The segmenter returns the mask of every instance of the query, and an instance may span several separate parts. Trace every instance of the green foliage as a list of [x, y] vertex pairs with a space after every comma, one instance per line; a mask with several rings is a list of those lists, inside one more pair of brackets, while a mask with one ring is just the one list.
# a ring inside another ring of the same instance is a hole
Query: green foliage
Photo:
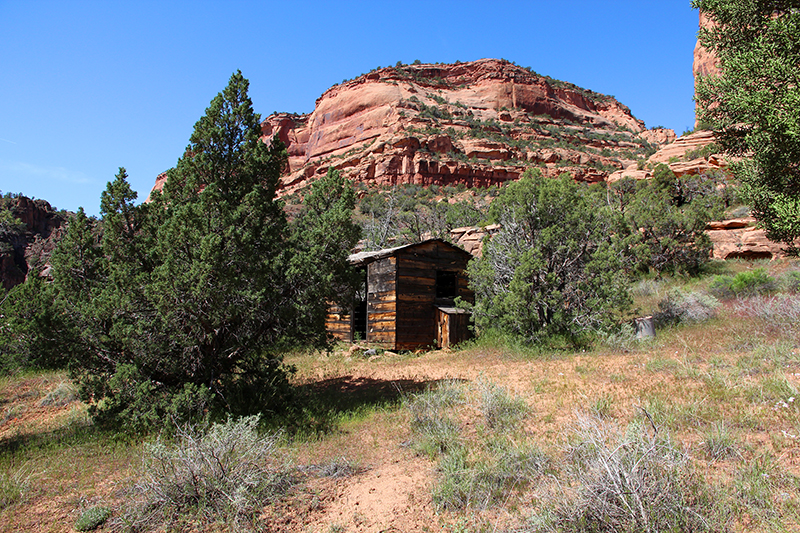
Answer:
[[769, 294], [776, 291], [778, 287], [778, 282], [768, 274], [767, 270], [761, 266], [752, 270], [739, 272], [735, 276], [723, 275], [715, 275], [709, 286], [709, 291], [716, 296], [720, 298], [743, 298], [751, 296]]
[[80, 332], [72, 325], [66, 317], [59, 313], [54, 302], [56, 295], [54, 288], [37, 275], [32, 275], [27, 278], [26, 282], [13, 288], [0, 305], [0, 373], [4, 374], [20, 369], [53, 368], [63, 368], [78, 351], [77, 344]]
[[50, 365], [68, 362], [97, 423], [138, 432], [162, 425], [164, 419], [189, 420], [231, 411], [242, 414], [281, 410], [289, 393], [288, 370], [282, 363], [281, 349], [294, 342], [325, 341], [324, 314], [328, 301], [341, 297], [351, 279], [345, 259], [358, 238], [358, 230], [350, 220], [354, 199], [352, 187], [332, 171], [313, 189], [301, 214], [290, 227], [274, 190], [286, 162], [286, 150], [277, 138], [269, 146], [262, 142], [259, 116], [253, 112], [246, 79], [238, 71], [196, 124], [185, 153], [168, 175], [162, 194], [155, 194], [151, 203], [137, 205], [123, 168], [101, 195], [102, 225], [78, 211], [52, 258], [53, 286], [32, 282], [12, 299], [12, 340]]
[[111, 515], [111, 509], [105, 506], [93, 506], [81, 513], [74, 526], [76, 531], [91, 531], [96, 529], [105, 523]]
[[800, 103], [800, 87], [797, 77], [800, 54], [800, 6], [796, 0], [761, 1], [743, 0], [693, 0], [692, 5], [704, 12], [716, 23], [715, 27], [704, 29], [699, 34], [700, 42], [717, 56], [721, 75], [702, 78], [698, 82], [696, 96], [700, 111], [700, 119], [716, 132], [717, 142], [729, 153], [744, 158], [732, 168], [742, 183], [742, 195], [752, 208], [752, 214], [763, 224], [769, 239], [785, 243], [790, 251], [798, 253], [793, 241], [800, 236]]
[[707, 222], [722, 216], [723, 202], [715, 178], [707, 176], [691, 176], [677, 177], [666, 165], [660, 164], [654, 170], [652, 180], [637, 182], [633, 180], [621, 180], [611, 185], [608, 198], [612, 199], [612, 207], [619, 212], [629, 233], [638, 233], [630, 241], [631, 252], [636, 258], [636, 268], [641, 271], [653, 270], [659, 273], [685, 273], [697, 275], [710, 258], [712, 245], [705, 231]]
[[498, 328], [532, 341], [544, 335], [563, 334], [576, 338], [581, 334], [614, 323], [613, 312], [625, 308], [629, 301], [624, 276], [618, 275], [621, 268], [620, 256], [610, 235], [608, 221], [593, 209], [574, 181], [567, 176], [556, 179], [545, 178], [537, 171], [529, 171], [523, 179], [504, 188], [491, 205], [490, 214], [492, 220], [502, 225], [502, 230], [484, 246], [483, 256], [470, 262], [468, 269], [471, 287], [475, 292], [476, 301], [473, 311], [476, 326], [481, 329]]
[[360, 239], [361, 229], [352, 219], [355, 205], [355, 193], [351, 183], [330, 167], [327, 174], [313, 184], [310, 194], [304, 199], [302, 211], [291, 224], [289, 244], [293, 251], [286, 274], [289, 285], [295, 287], [294, 304], [297, 309], [296, 327], [316, 336], [317, 345], [324, 343], [326, 334], [324, 322], [328, 307], [319, 303], [335, 301], [345, 308], [349, 307], [358, 279], [356, 271], [347, 261], [350, 252]]

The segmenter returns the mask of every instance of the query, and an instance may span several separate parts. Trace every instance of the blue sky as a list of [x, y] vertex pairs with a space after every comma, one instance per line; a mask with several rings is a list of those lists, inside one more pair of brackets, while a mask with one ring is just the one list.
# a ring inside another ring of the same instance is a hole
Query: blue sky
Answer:
[[173, 166], [186, 146], [195, 122], [237, 68], [249, 79], [254, 109], [264, 117], [274, 111], [311, 112], [316, 99], [330, 86], [375, 68], [397, 63], [469, 61], [487, 57], [504, 58], [543, 74], [616, 97], [649, 127], [661, 125], [675, 129], [678, 134], [694, 125], [692, 64], [698, 17], [687, 0], [440, 1], [236, 1], [150, 2], [0, 0], [0, 190], [44, 199], [59, 208], [98, 214], [100, 194], [122, 165], [127, 169], [132, 187], [143, 201], [159, 173]]

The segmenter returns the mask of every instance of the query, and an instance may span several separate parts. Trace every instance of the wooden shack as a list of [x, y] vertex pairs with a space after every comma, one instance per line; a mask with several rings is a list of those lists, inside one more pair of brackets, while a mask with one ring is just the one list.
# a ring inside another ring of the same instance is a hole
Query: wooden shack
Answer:
[[458, 247], [439, 239], [432, 239], [418, 243], [371, 252], [361, 252], [350, 256], [349, 261], [363, 272], [362, 285], [358, 291], [351, 309], [331, 308], [326, 323], [329, 332], [338, 339], [351, 342], [360, 340], [383, 345], [386, 349], [407, 350], [430, 346], [448, 347], [469, 337], [469, 314], [455, 307], [454, 301], [457, 296], [469, 302], [474, 302], [474, 293], [468, 288], [465, 270], [472, 255]]

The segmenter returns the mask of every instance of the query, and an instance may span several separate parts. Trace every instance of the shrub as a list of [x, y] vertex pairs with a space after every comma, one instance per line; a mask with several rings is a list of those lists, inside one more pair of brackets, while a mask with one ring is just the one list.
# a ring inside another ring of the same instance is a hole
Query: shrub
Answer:
[[502, 229], [484, 245], [482, 257], [471, 260], [468, 267], [470, 286], [475, 292], [473, 315], [476, 327], [483, 330], [497, 328], [519, 336], [531, 343], [551, 335], [564, 335], [578, 340], [588, 330], [602, 329], [610, 324], [615, 311], [625, 309], [630, 302], [624, 277], [619, 275], [620, 253], [609, 240], [609, 222], [594, 209], [581, 188], [566, 174], [556, 179], [545, 178], [537, 169], [527, 171], [522, 180], [507, 185], [489, 207], [491, 220], [502, 224]]
[[782, 288], [786, 291], [792, 293], [796, 293], [800, 292], [800, 271], [796, 270], [786, 272], [781, 276], [780, 281]]
[[577, 491], [572, 495], [568, 495], [549, 517], [549, 529], [567, 532], [613, 532], [708, 531], [714, 527], [724, 530], [724, 524], [715, 523], [711, 516], [714, 506], [708, 487], [694, 470], [689, 460], [663, 436], [647, 436], [647, 430], [638, 425], [633, 425], [623, 432], [596, 418], [582, 416], [578, 418], [577, 441], [569, 450]]
[[599, 341], [607, 348], [615, 351], [628, 352], [632, 350], [638, 342], [634, 326], [631, 323], [627, 322], [620, 325], [618, 329], [605, 332], [599, 332]]
[[276, 458], [277, 435], [260, 435], [257, 430], [259, 419], [258, 415], [212, 425], [207, 431], [189, 425], [179, 428], [174, 442], [166, 442], [160, 439], [154, 443], [145, 445], [142, 475], [134, 490], [137, 503], [125, 519], [130, 529], [136, 531], [154, 530], [164, 525], [170, 525], [189, 516], [193, 519], [209, 524], [222, 522], [246, 528], [252, 522], [257, 505], [286, 487], [288, 480]]
[[456, 445], [460, 432], [460, 427], [449, 411], [450, 408], [463, 402], [463, 389], [456, 381], [442, 382], [436, 389], [429, 387], [422, 393], [406, 399], [405, 403], [411, 417], [410, 427], [415, 438], [414, 443], [417, 451], [434, 458]]
[[800, 295], [775, 295], [777, 296], [760, 297], [756, 297], [740, 300], [736, 305], [734, 309], [740, 314], [758, 319], [768, 327], [777, 328], [794, 328], [800, 319]]
[[84, 511], [77, 520], [74, 527], [78, 531], [91, 531], [98, 528], [108, 520], [112, 514], [110, 508], [103, 506], [93, 506]]
[[765, 268], [760, 267], [749, 271], [738, 272], [735, 276], [721, 275], [714, 276], [709, 286], [709, 291], [714, 295], [720, 298], [742, 298], [752, 296], [769, 294], [777, 290], [778, 286], [777, 281], [768, 274]]
[[486, 425], [490, 428], [500, 428], [513, 425], [520, 421], [527, 414], [528, 408], [526, 403], [522, 399], [511, 397], [505, 389], [493, 383], [481, 379], [476, 382], [476, 387], [479, 393], [479, 409], [484, 418]]
[[77, 386], [71, 383], [61, 382], [56, 388], [52, 390], [39, 402], [39, 406], [63, 406], [79, 399], [79, 392]]
[[664, 299], [659, 302], [659, 312], [654, 315], [655, 322], [661, 326], [673, 324], [687, 324], [701, 322], [715, 317], [720, 304], [718, 300], [712, 296], [701, 292], [684, 292], [677, 290], [672, 290]]

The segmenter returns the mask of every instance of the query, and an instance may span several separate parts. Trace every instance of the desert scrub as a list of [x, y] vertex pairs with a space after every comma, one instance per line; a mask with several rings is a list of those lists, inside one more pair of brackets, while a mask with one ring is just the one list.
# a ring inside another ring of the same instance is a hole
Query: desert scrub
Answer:
[[278, 434], [261, 435], [257, 428], [260, 416], [251, 416], [212, 425], [206, 429], [190, 426], [180, 427], [173, 442], [161, 440], [145, 445], [141, 476], [133, 491], [133, 506], [122, 520], [124, 526], [131, 531], [148, 531], [165, 527], [169, 528], [188, 520], [209, 525], [216, 524], [241, 530], [250, 530], [259, 506], [287, 488], [290, 479], [277, 454]]
[[659, 310], [654, 316], [655, 322], [661, 326], [670, 325], [699, 323], [714, 318], [720, 305], [719, 301], [713, 296], [698, 291], [686, 292], [678, 290], [671, 290], [664, 299], [659, 302]]
[[96, 529], [106, 522], [110, 517], [112, 513], [110, 508], [98, 505], [87, 509], [81, 513], [74, 526], [77, 531], [91, 531]]
[[[529, 410], [526, 403], [492, 382], [479, 378], [470, 388], [455, 382], [445, 382], [439, 387], [406, 399], [406, 406], [411, 416], [412, 441], [418, 451], [437, 461], [437, 477], [432, 489], [433, 500], [437, 507], [450, 510], [483, 509], [505, 502], [514, 494], [518, 494], [532, 480], [546, 471], [551, 463], [550, 459], [533, 444], [529, 442], [528, 436], [519, 429]], [[462, 423], [476, 428], [476, 433], [465, 438]], [[469, 424], [470, 417], [477, 417], [477, 423]]]
[[528, 406], [522, 399], [511, 396], [506, 389], [482, 378], [476, 381], [475, 385], [479, 398], [479, 409], [483, 417], [484, 422], [488, 428], [500, 428], [513, 426], [525, 417], [528, 411]]
[[741, 298], [770, 294], [778, 290], [779, 284], [777, 280], [769, 275], [766, 269], [761, 266], [750, 271], [743, 271], [738, 273], [734, 276], [724, 275], [717, 275], [712, 278], [709, 287], [709, 292], [715, 296], [722, 299]]
[[800, 317], [800, 295], [782, 295], [753, 297], [738, 301], [734, 309], [740, 316], [753, 318], [760, 321], [762, 325], [771, 328], [790, 328], [796, 325]]
[[404, 402], [410, 416], [410, 428], [412, 432], [414, 446], [417, 451], [432, 458], [436, 458], [440, 454], [457, 445], [460, 434], [460, 427], [452, 407], [464, 403], [464, 395], [463, 386], [455, 381], [443, 381], [436, 387], [427, 387], [424, 392], [404, 398]]
[[39, 406], [63, 406], [80, 399], [78, 387], [72, 383], [66, 382], [60, 382], [53, 390], [49, 391], [45, 397], [39, 402]]
[[725, 530], [725, 521], [717, 516], [711, 489], [696, 471], [687, 457], [674, 447], [667, 436], [656, 433], [654, 427], [632, 424], [623, 430], [595, 417], [580, 415], [577, 420], [573, 444], [568, 448], [566, 469], [573, 488], [545, 519], [539, 530], [571, 532], [625, 532], [704, 531]]

